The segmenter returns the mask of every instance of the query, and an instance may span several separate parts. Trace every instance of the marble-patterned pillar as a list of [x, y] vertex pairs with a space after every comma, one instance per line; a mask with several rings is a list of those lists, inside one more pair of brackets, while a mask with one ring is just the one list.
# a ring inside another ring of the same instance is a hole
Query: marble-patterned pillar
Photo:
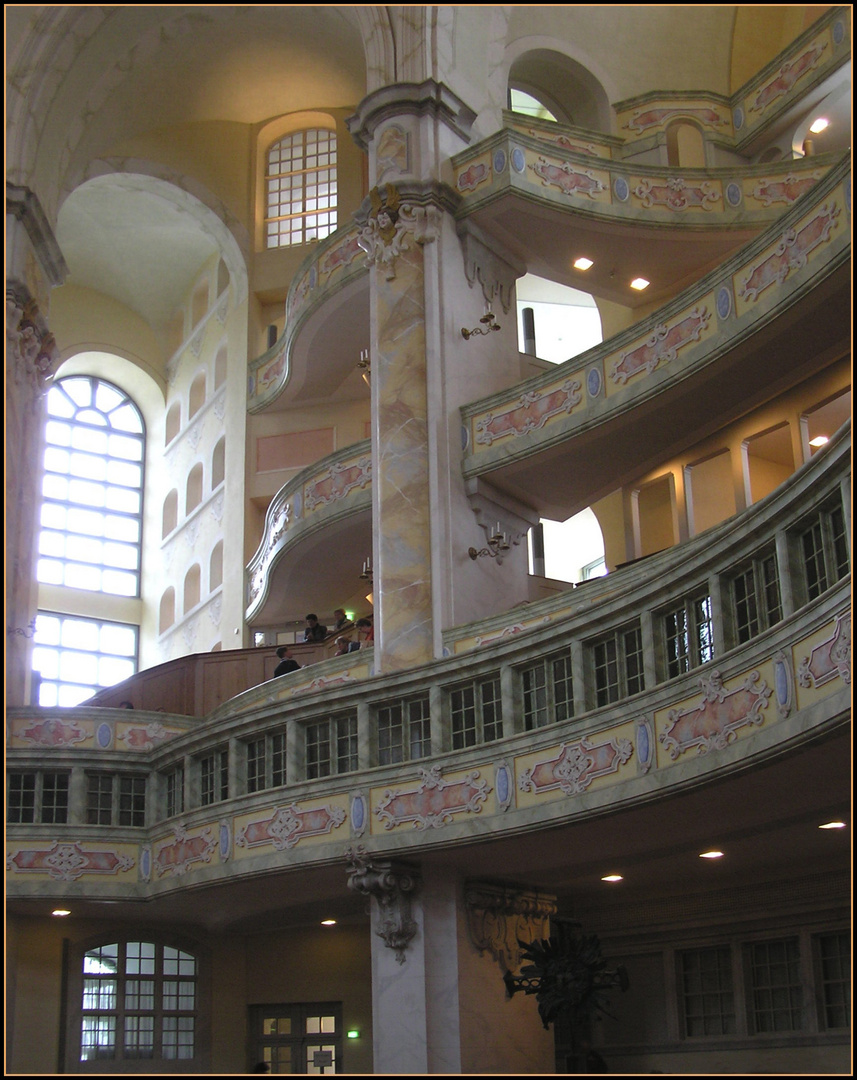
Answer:
[[63, 260], [37, 199], [28, 189], [7, 184], [6, 391], [6, 620], [6, 705], [29, 704], [31, 677], [32, 640], [37, 610], [37, 586], [36, 571], [45, 419], [44, 398], [46, 383], [58, 365], [58, 352], [45, 317], [50, 288], [63, 282], [65, 271]]
[[455, 881], [435, 875], [425, 877], [412, 866], [370, 856], [361, 848], [349, 853], [349, 887], [370, 898], [373, 1029], [373, 1068], [376, 1073], [395, 1075], [461, 1072], [460, 1011], [458, 992], [458, 932], [459, 898]]

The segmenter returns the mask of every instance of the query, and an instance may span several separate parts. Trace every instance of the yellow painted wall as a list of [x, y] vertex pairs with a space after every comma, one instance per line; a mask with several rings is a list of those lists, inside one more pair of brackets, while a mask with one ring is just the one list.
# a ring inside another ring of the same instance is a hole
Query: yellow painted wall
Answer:
[[761, 69], [795, 40], [799, 35], [831, 9], [832, 5], [737, 5], [735, 9], [735, 20], [733, 36], [729, 93], [734, 93], [759, 73]]

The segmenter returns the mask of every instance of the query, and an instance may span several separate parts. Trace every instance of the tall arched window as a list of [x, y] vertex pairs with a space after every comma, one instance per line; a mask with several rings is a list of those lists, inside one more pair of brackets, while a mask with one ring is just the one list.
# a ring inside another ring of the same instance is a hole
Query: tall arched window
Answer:
[[46, 443], [39, 544], [38, 581], [44, 583], [129, 597], [139, 596], [141, 553], [145, 446], [144, 420], [137, 406], [122, 390], [94, 376], [77, 376], [59, 380], [47, 393]]
[[292, 133], [279, 140], [268, 150], [266, 164], [266, 206], [265, 219], [266, 247], [271, 248], [301, 244], [328, 236], [337, 228], [337, 157], [335, 131], [317, 128]]

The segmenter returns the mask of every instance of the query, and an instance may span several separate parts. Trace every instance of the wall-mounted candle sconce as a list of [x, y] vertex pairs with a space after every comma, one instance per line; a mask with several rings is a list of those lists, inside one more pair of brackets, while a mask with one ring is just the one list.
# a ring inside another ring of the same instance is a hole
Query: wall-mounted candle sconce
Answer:
[[373, 571], [371, 561], [371, 559], [365, 559], [362, 570], [360, 575], [360, 579], [369, 581], [371, 583], [373, 580]]
[[465, 328], [461, 328], [461, 335], [466, 340], [475, 335], [484, 335], [494, 331], [500, 330], [501, 326], [495, 322], [495, 317], [493, 313], [489, 311], [480, 320], [481, 326], [469, 330]]
[[357, 368], [360, 369], [362, 377], [367, 386], [370, 386], [370, 379], [371, 367], [368, 348], [360, 351], [360, 360], [357, 365]]
[[505, 532], [501, 532], [499, 522], [497, 522], [493, 533], [488, 536], [487, 541], [487, 547], [480, 549], [473, 547], [468, 548], [468, 553], [471, 559], [475, 560], [480, 557], [486, 557], [497, 558], [500, 554], [509, 550], [510, 546]]

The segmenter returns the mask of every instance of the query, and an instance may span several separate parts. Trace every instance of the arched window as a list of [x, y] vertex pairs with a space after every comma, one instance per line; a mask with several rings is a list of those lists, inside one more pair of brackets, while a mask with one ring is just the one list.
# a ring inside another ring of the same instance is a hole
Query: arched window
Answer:
[[[88, 948], [75, 966], [70, 986], [73, 995], [71, 1005], [76, 1039], [72, 1041], [74, 1071], [103, 1072], [108, 1062], [191, 1062], [200, 1057], [198, 1029], [199, 991], [199, 959], [189, 951], [155, 941], [119, 939]], [[138, 1072], [140, 1064], [126, 1067]]]
[[272, 248], [302, 244], [328, 236], [337, 228], [337, 159], [336, 136], [334, 131], [316, 128], [292, 133], [279, 140], [268, 150], [266, 162], [266, 202], [265, 221], [266, 247]]
[[190, 514], [201, 502], [203, 493], [203, 468], [201, 463], [196, 463], [189, 473], [186, 485], [186, 504], [185, 511], [186, 515]]
[[205, 403], [206, 395], [206, 377], [204, 372], [200, 372], [194, 379], [191, 385], [189, 395], [189, 407], [188, 412], [189, 420], [193, 418], [202, 408]]
[[201, 573], [199, 564], [194, 564], [188, 571], [185, 577], [184, 584], [184, 599], [183, 614], [185, 615], [200, 602], [201, 590]]
[[509, 87], [509, 106], [511, 111], [541, 119], [556, 121], [556, 118], [547, 106], [530, 93], [514, 87]]
[[39, 544], [38, 582], [128, 597], [139, 597], [143, 506], [145, 433], [142, 415], [134, 402], [122, 390], [94, 376], [77, 376], [59, 380], [47, 393], [46, 443]]
[[178, 494], [176, 489], [172, 489], [168, 494], [164, 502], [162, 514], [162, 539], [167, 537], [177, 526], [178, 514]]
[[181, 409], [180, 402], [176, 401], [170, 407], [166, 415], [165, 428], [165, 445], [169, 445], [178, 434], [181, 428]]
[[212, 456], [212, 467], [211, 484], [212, 490], [216, 489], [224, 480], [225, 476], [225, 435], [216, 443]]
[[209, 565], [209, 592], [212, 592], [222, 585], [223, 569], [223, 540], [217, 542], [211, 554]]
[[170, 586], [161, 597], [159, 613], [159, 633], [164, 633], [175, 623], [175, 590]]

